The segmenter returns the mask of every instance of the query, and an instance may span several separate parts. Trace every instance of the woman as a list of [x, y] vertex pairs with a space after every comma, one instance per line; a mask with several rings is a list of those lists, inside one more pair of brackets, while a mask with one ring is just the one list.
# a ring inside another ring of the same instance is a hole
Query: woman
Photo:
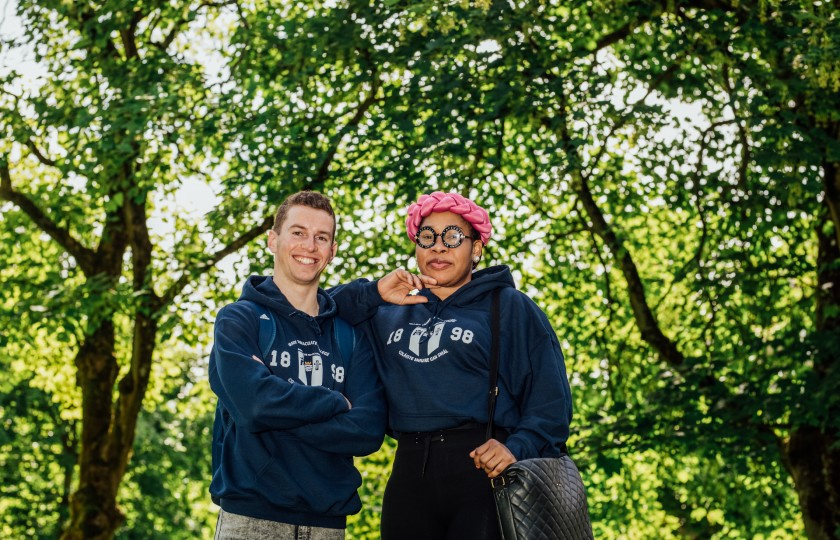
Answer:
[[[344, 287], [335, 295], [343, 317], [374, 313], [365, 325], [376, 350], [377, 368], [385, 385], [389, 409], [389, 428], [399, 445], [384, 496], [381, 527], [382, 540], [497, 539], [500, 535], [489, 478], [493, 478], [518, 459], [558, 456], [564, 452], [571, 416], [570, 391], [560, 346], [546, 316], [527, 296], [516, 290], [509, 268], [501, 265], [474, 272], [493, 230], [486, 210], [456, 193], [435, 192], [421, 197], [407, 209], [407, 234], [415, 243], [415, 254], [420, 273], [435, 279], [436, 285], [419, 291], [429, 301], [408, 306], [384, 305], [373, 284], [355, 283]], [[491, 291], [501, 289], [501, 317], [499, 389], [495, 415], [496, 439], [485, 440], [489, 372]]]

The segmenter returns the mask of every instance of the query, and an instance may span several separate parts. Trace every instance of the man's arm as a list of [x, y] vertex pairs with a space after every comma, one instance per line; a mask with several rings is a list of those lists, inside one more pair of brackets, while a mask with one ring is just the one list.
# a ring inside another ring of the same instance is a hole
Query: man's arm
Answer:
[[326, 421], [304, 425], [287, 431], [310, 445], [324, 451], [340, 454], [358, 456], [367, 455], [377, 450], [383, 441], [387, 419], [384, 389], [375, 368], [372, 349], [366, 337], [361, 336], [353, 352], [352, 358], [345, 371], [346, 375], [344, 393], [352, 404], [350, 411], [333, 417]]
[[324, 387], [304, 385], [287, 381], [272, 374], [263, 363], [255, 360], [254, 356], [260, 354], [257, 339], [259, 325], [253, 310], [241, 304], [232, 304], [220, 309], [214, 329], [214, 344], [210, 367], [210, 386], [240, 428], [255, 432], [276, 429], [286, 429], [313, 422], [321, 422], [349, 410], [349, 406], [342, 394]]

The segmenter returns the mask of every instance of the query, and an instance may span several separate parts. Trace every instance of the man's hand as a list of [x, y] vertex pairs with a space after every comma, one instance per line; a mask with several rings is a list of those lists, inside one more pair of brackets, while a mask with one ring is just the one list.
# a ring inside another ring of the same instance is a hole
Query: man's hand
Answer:
[[398, 269], [391, 272], [382, 278], [377, 283], [377, 288], [379, 293], [383, 300], [394, 304], [405, 305], [424, 303], [428, 301], [424, 296], [417, 294], [420, 289], [436, 285], [436, 280], [430, 277], [423, 275], [417, 275], [402, 269]]
[[476, 468], [484, 470], [488, 477], [492, 479], [498, 476], [510, 465], [516, 462], [517, 460], [506, 446], [495, 439], [491, 439], [486, 442], [472, 451], [469, 455], [474, 461]]

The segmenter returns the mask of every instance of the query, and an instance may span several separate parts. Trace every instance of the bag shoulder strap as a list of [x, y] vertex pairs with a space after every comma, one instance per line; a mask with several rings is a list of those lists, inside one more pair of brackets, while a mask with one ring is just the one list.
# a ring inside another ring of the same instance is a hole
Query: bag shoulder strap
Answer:
[[495, 434], [494, 423], [494, 417], [497, 395], [498, 397], [498, 374], [500, 355], [500, 295], [501, 289], [496, 288], [491, 292], [491, 340], [490, 363], [490, 370], [488, 396], [488, 419], [486, 433], [486, 439], [494, 438]]
[[262, 360], [266, 362], [277, 334], [277, 326], [274, 315], [270, 310], [259, 304], [250, 300], [238, 300], [248, 305], [256, 314], [259, 320], [258, 339], [259, 346], [262, 353]]

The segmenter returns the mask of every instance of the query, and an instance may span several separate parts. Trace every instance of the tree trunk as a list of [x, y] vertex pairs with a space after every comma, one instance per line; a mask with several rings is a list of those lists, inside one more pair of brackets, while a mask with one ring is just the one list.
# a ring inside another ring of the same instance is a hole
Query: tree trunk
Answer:
[[783, 449], [783, 458], [794, 480], [807, 536], [813, 540], [826, 540], [840, 538], [840, 507], [838, 507], [838, 491], [840, 487], [840, 451], [837, 438], [814, 427], [806, 426], [795, 429]]
[[[77, 356], [78, 380], [83, 394], [83, 434], [79, 461], [80, 475], [79, 487], [71, 497], [70, 522], [62, 537], [63, 540], [92, 539], [110, 540], [125, 520], [117, 505], [118, 491], [132, 454], [137, 422], [148, 385], [158, 329], [157, 311], [161, 306], [160, 299], [152, 292], [150, 268], [152, 249], [146, 226], [145, 198], [127, 200], [123, 208], [124, 238], [131, 246], [135, 299], [131, 359], [128, 370], [114, 390], [119, 368], [114, 356], [115, 334], [113, 322], [110, 318], [87, 340]], [[125, 177], [131, 178], [130, 168], [126, 164]], [[115, 273], [120, 267], [116, 263], [109, 268]]]
[[70, 522], [62, 536], [62, 540], [101, 539], [111, 539], [124, 518], [116, 506], [116, 493], [119, 479], [115, 478], [113, 467], [108, 458], [110, 452], [109, 445], [112, 416], [112, 398], [114, 383], [119, 369], [114, 354], [114, 326], [110, 320], [105, 320], [81, 346], [76, 358], [77, 382], [82, 392], [82, 423], [81, 446], [79, 456], [79, 486], [70, 498]]
[[117, 505], [119, 487], [128, 465], [132, 451], [137, 421], [148, 384], [158, 324], [147, 316], [137, 314], [131, 368], [119, 384], [119, 394], [115, 408], [112, 399], [118, 367], [113, 355], [114, 336], [112, 323], [107, 322], [85, 343], [77, 357], [78, 375], [83, 397], [83, 415], [81, 449], [79, 456], [79, 485], [70, 500], [70, 522], [62, 536], [62, 540], [96, 539], [101, 540], [111, 539], [125, 520]]
[[828, 409], [820, 412], [814, 425], [801, 425], [793, 429], [783, 449], [783, 459], [794, 480], [808, 537], [815, 540], [840, 539], [840, 437], [831, 427], [833, 419], [840, 413], [834, 405], [838, 389], [829, 387], [838, 379], [840, 359], [836, 353], [840, 338], [840, 247], [838, 243], [838, 210], [840, 205], [840, 168], [836, 163], [826, 162], [823, 166], [825, 189], [825, 207], [817, 221], [818, 253], [817, 263], [818, 281], [816, 307], [816, 342], [818, 347], [814, 359], [814, 376], [819, 386], [816, 395], [807, 395], [804, 399], [827, 404]]

